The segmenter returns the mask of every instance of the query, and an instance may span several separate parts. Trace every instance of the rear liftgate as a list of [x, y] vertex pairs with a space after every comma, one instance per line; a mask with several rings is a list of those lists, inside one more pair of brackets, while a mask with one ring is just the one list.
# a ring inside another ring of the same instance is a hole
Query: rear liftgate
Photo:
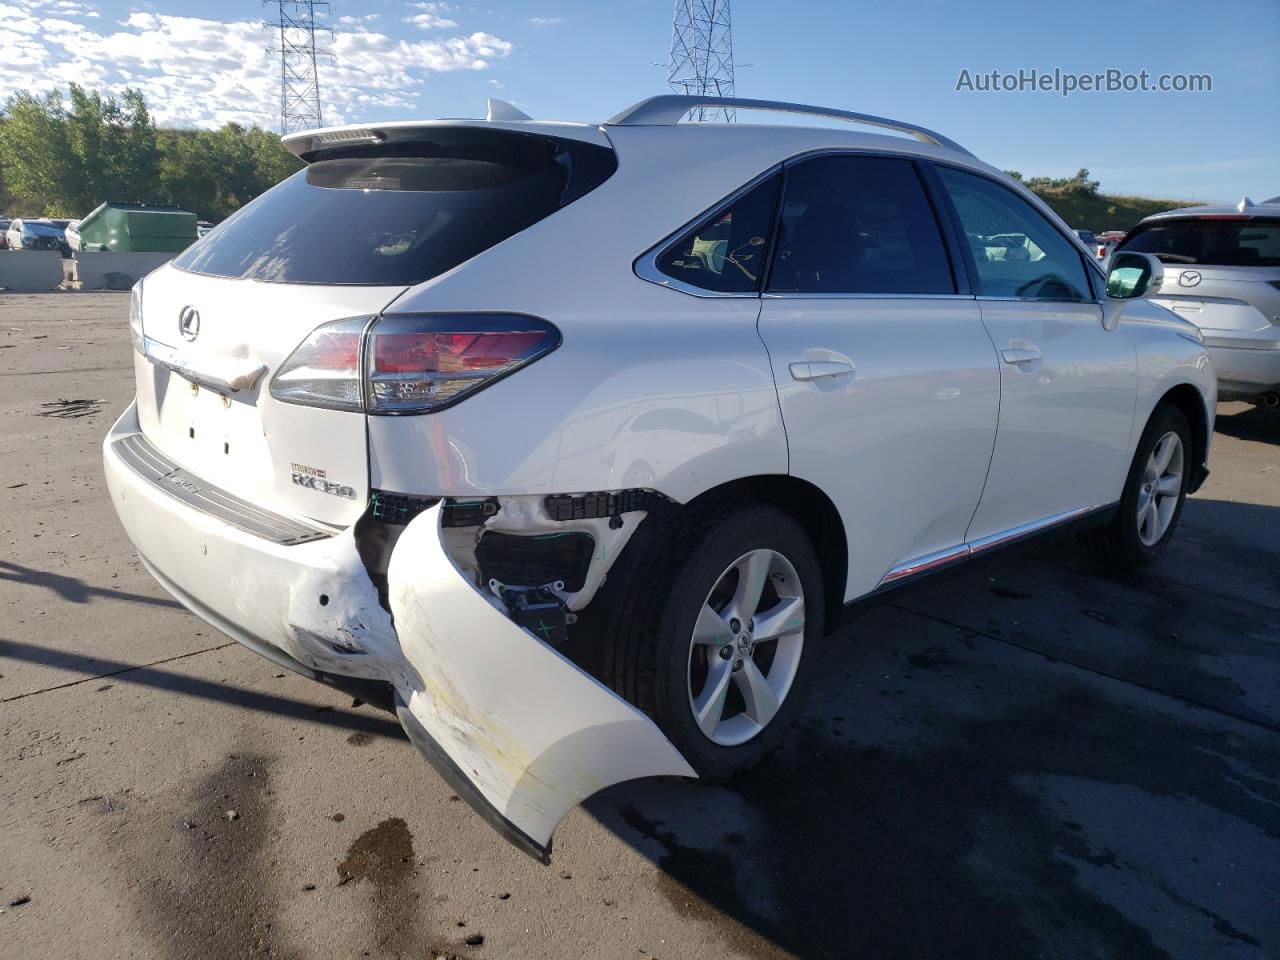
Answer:
[[397, 713], [411, 740], [454, 790], [514, 844], [544, 863], [549, 862], [553, 830], [567, 812], [587, 797], [617, 782], [658, 775], [697, 777], [695, 772], [649, 718], [508, 617], [499, 604], [472, 585], [447, 555], [440, 534], [440, 504], [419, 514], [402, 532], [392, 553], [388, 571], [389, 600], [403, 654], [418, 674], [412, 689], [397, 691]]

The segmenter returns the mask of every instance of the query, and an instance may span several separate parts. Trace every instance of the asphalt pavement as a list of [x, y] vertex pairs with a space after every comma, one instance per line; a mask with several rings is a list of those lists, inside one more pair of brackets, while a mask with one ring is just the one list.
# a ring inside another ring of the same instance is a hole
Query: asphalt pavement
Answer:
[[591, 799], [561, 824], [548, 868], [509, 848], [421, 761], [390, 716], [264, 662], [181, 609], [143, 571], [112, 512], [101, 474], [100, 439], [133, 393], [126, 294], [0, 294], [0, 865], [0, 958], [627, 958], [1187, 958], [1280, 958], [1280, 417], [1237, 404], [1221, 405], [1210, 481], [1187, 504], [1175, 544], [1149, 572], [1120, 577], [1093, 568], [1068, 534], [1027, 544], [852, 612], [829, 642], [811, 706], [782, 751], [730, 788], [662, 780], [619, 785]]

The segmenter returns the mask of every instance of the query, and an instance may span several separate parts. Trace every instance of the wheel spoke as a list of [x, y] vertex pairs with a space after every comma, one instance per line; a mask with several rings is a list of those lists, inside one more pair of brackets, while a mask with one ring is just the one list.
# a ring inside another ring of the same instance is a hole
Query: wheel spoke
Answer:
[[1152, 455], [1152, 466], [1156, 477], [1162, 476], [1167, 470], [1179, 441], [1176, 434], [1171, 434], [1166, 435], [1156, 446]]
[[713, 735], [722, 717], [732, 671], [732, 662], [715, 656], [711, 662], [706, 683], [701, 693], [693, 703], [695, 721], [704, 734], [709, 737]]
[[725, 620], [708, 604], [704, 604], [699, 613], [694, 629], [693, 644], [704, 644], [722, 646], [733, 641], [734, 637]]
[[802, 630], [804, 625], [804, 603], [801, 597], [785, 597], [763, 614], [757, 614], [755, 618], [754, 640], [758, 643]]
[[1139, 524], [1139, 533], [1148, 544], [1158, 538], [1157, 530], [1158, 514], [1154, 498], [1150, 498], [1147, 502], [1140, 515]]
[[769, 722], [776, 713], [779, 707], [778, 699], [767, 679], [752, 659], [748, 658], [742, 661], [742, 668], [732, 676], [745, 702], [745, 712], [756, 724], [763, 726]]
[[770, 571], [772, 557], [768, 550], [755, 550], [742, 559], [737, 568], [739, 576], [734, 596], [729, 606], [744, 623], [753, 617], [758, 606]]
[[1160, 479], [1156, 487], [1156, 492], [1163, 496], [1175, 496], [1180, 492], [1182, 481], [1181, 474], [1169, 474]]

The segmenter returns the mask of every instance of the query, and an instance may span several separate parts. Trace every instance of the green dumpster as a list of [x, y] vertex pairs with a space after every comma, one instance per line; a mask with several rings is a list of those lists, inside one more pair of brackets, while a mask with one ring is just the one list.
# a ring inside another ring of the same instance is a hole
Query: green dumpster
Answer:
[[183, 250], [197, 238], [197, 215], [173, 206], [106, 202], [101, 204], [82, 220], [79, 227], [80, 249], [84, 251], [138, 252], [177, 252]]

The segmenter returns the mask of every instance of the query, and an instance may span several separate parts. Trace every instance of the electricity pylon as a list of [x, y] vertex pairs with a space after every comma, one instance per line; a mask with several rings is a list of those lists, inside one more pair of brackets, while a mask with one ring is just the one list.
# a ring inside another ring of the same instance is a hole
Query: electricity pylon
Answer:
[[318, 60], [332, 55], [316, 47], [316, 30], [332, 32], [330, 27], [316, 27], [317, 8], [327, 14], [330, 4], [324, 0], [262, 0], [278, 9], [278, 20], [268, 22], [270, 26], [278, 28], [280, 33], [278, 48], [272, 48], [281, 55], [281, 134], [323, 126], [319, 85]]
[[[730, 0], [675, 0], [673, 35], [668, 68], [668, 84], [675, 93], [707, 96], [734, 97], [734, 65], [731, 26]], [[690, 119], [695, 121], [732, 122], [736, 116], [736, 110], [717, 108], [698, 108], [690, 112]]]

